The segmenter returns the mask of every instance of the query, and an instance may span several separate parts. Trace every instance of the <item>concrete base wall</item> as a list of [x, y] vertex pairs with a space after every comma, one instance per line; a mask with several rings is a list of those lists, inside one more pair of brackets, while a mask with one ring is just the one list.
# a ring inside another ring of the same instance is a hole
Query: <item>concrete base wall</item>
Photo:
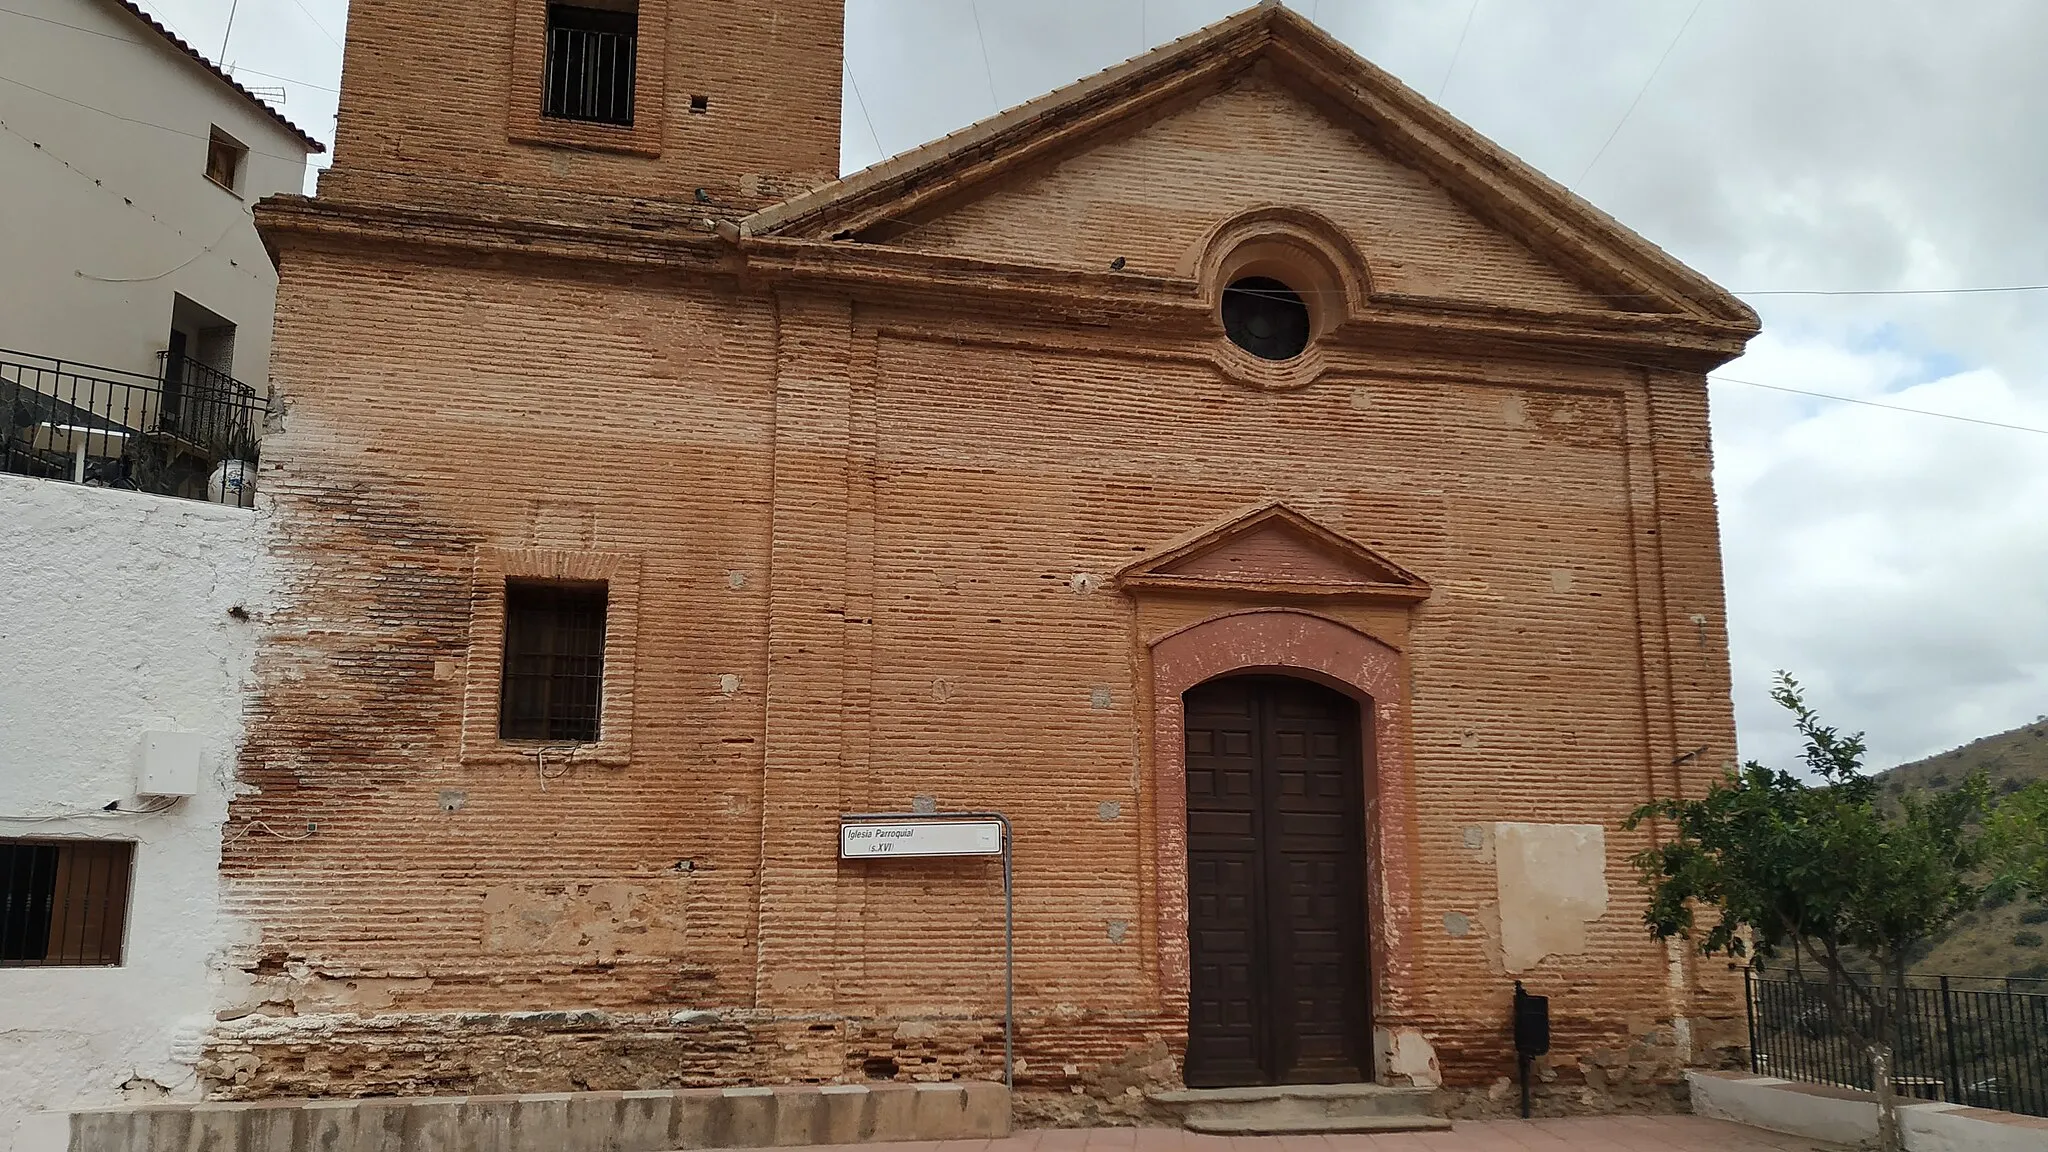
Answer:
[[140, 1152], [168, 1148], [206, 1148], [216, 1152], [657, 1152], [667, 1149], [756, 1147], [1001, 1137], [1010, 1132], [1009, 1094], [1003, 1086], [985, 1081], [895, 1086], [842, 1085], [513, 1095], [509, 1096], [278, 1101], [137, 1106], [74, 1114], [65, 1121], [47, 1115], [29, 1129], [40, 1143], [23, 1145], [22, 1152]]
[[[1693, 1108], [1697, 1114], [1804, 1137], [1848, 1145], [1877, 1139], [1877, 1104], [1869, 1093], [1820, 1085], [1798, 1083], [1770, 1077], [1728, 1073], [1694, 1072], [1688, 1074]], [[1941, 1103], [1917, 1102], [1900, 1104], [1901, 1123], [1907, 1152], [2048, 1152], [2048, 1120]]]

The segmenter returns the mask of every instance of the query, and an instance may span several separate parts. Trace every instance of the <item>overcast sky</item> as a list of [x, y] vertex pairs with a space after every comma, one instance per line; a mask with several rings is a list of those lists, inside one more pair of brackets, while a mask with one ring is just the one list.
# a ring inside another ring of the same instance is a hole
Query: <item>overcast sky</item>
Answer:
[[[2048, 3], [2007, 0], [1301, 0], [1293, 4], [1347, 44], [1676, 255], [1740, 293], [2048, 285], [2048, 72], [2038, 65], [2048, 34]], [[1788, 763], [1797, 746], [1765, 692], [1772, 668], [1793, 670], [1831, 721], [1869, 731], [1874, 767], [1918, 757], [2048, 714], [2048, 436], [1763, 390], [1755, 382], [2048, 429], [2048, 291], [1980, 294], [1843, 296], [1750, 295], [1766, 325], [1749, 355], [1721, 370], [1712, 395], [1742, 754]], [[859, 168], [1176, 37], [1242, 6], [1229, 0], [849, 0], [848, 71], [861, 99], [845, 99], [843, 167]], [[331, 143], [344, 0], [241, 0], [225, 55], [249, 85], [285, 85], [287, 115]], [[206, 53], [219, 51], [231, 0], [144, 0]]]

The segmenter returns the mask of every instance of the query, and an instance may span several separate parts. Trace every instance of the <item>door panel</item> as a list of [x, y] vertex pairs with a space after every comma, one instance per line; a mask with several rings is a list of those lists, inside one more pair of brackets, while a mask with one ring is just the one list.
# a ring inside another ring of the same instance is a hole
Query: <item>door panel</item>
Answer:
[[1275, 1037], [1276, 1078], [1283, 1083], [1359, 1079], [1363, 998], [1361, 994], [1363, 893], [1359, 880], [1363, 847], [1361, 810], [1362, 772], [1349, 752], [1357, 726], [1350, 702], [1325, 689], [1299, 681], [1269, 680], [1260, 682], [1267, 751], [1264, 765], [1272, 782], [1265, 849], [1270, 889], [1280, 896], [1267, 911], [1274, 953], [1288, 980], [1290, 1019]]
[[1191, 962], [1189, 1084], [1199, 1086], [1260, 1082], [1269, 1048], [1266, 1031], [1265, 940], [1260, 916], [1266, 872], [1260, 852], [1256, 701], [1248, 695], [1211, 693], [1198, 700], [1190, 693], [1186, 708]]
[[1186, 696], [1191, 972], [1187, 1083], [1196, 1086], [1359, 1080], [1368, 1075], [1363, 862], [1363, 774], [1356, 746], [1357, 708], [1349, 699], [1304, 681], [1250, 676], [1216, 681], [1191, 690]]

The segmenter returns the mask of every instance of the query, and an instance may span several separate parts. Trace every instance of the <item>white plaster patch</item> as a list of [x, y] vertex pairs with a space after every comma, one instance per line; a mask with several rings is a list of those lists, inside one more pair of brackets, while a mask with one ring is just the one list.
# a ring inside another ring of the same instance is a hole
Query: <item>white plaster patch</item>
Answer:
[[244, 686], [251, 680], [259, 620], [273, 605], [261, 512], [0, 474], [0, 504], [10, 531], [0, 558], [0, 612], [10, 673], [0, 684], [0, 816], [36, 816], [137, 806], [132, 751], [144, 731], [187, 733], [198, 742], [198, 792], [161, 814], [133, 817], [88, 816], [35, 822], [0, 821], [0, 835], [125, 839], [136, 841], [125, 965], [105, 968], [10, 968], [0, 974], [0, 1149], [28, 1113], [121, 1104], [125, 1085], [155, 1082], [169, 1099], [197, 1099], [194, 1037], [205, 1034], [225, 993], [222, 952], [251, 933], [224, 913], [217, 862], [240, 739]]
[[1507, 973], [1527, 972], [1548, 957], [1575, 955], [1588, 951], [1588, 926], [1605, 914], [1608, 902], [1604, 829], [1601, 825], [1540, 824], [1503, 822], [1495, 824], [1494, 835], [1502, 962]]
[[634, 884], [606, 882], [559, 889], [500, 886], [486, 889], [482, 897], [480, 944], [485, 953], [614, 958], [627, 955], [642, 956], [680, 950], [683, 946], [685, 892], [671, 884]]
[[1434, 1049], [1422, 1032], [1411, 1028], [1375, 1028], [1375, 1040], [1381, 1054], [1381, 1065], [1391, 1077], [1406, 1078], [1409, 1087], [1441, 1088], [1442, 1074]]

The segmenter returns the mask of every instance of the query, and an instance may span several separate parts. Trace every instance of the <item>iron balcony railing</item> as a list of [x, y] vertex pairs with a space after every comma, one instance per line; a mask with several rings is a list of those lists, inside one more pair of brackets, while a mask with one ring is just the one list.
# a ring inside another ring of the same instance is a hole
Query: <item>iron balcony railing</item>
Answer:
[[[1895, 1086], [1901, 1095], [2048, 1117], [2048, 980], [1931, 976], [1911, 978], [1899, 993], [1892, 1042]], [[1746, 977], [1752, 1070], [1760, 1074], [1869, 1090], [1873, 1079], [1869, 1058], [1835, 1023], [1816, 983], [1778, 970]], [[1851, 1020], [1864, 1035], [1871, 1031], [1870, 1010], [1844, 991]]]
[[558, 26], [549, 28], [544, 88], [544, 114], [551, 117], [631, 127], [634, 115], [633, 97], [637, 35], [633, 34]]
[[267, 402], [239, 380], [169, 351], [159, 354], [159, 374], [153, 376], [0, 349], [0, 472], [247, 506], [251, 505]]

